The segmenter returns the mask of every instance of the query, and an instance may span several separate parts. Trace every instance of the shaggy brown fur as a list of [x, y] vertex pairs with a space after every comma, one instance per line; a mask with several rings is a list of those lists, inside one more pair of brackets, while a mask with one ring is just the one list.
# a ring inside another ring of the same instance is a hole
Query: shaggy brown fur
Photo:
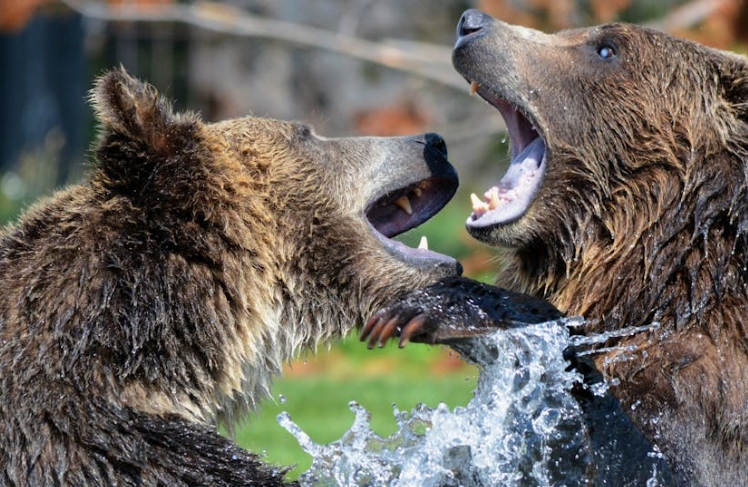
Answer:
[[[91, 97], [102, 127], [92, 177], [37, 204], [0, 236], [0, 485], [278, 485], [283, 477], [215, 432], [218, 421], [230, 422], [268, 394], [272, 378], [298, 350], [346, 333], [395, 294], [460, 272], [455, 260], [430, 252], [409, 249], [386, 238], [420, 223], [441, 208], [455, 191], [457, 181], [441, 138], [433, 134], [410, 138], [323, 139], [304, 125], [249, 117], [208, 125], [192, 114], [175, 114], [154, 89], [117, 70], [99, 79]], [[413, 210], [409, 216], [392, 202], [409, 194]]]
[[467, 227], [475, 237], [504, 249], [505, 263], [497, 284], [547, 299], [566, 314], [586, 317], [588, 334], [659, 323], [659, 328], [607, 342], [619, 348], [600, 350], [594, 362], [613, 386], [613, 392], [638, 427], [668, 456], [679, 483], [686, 485], [748, 485], [748, 124], [748, 61], [743, 57], [715, 50], [639, 26], [615, 24], [548, 35], [529, 29], [510, 26], [475, 11], [467, 11], [458, 27], [459, 38], [453, 56], [455, 67], [486, 100], [501, 110], [509, 127], [515, 156], [539, 136], [545, 144], [539, 186], [529, 190], [507, 176], [501, 183], [502, 190], [534, 191], [517, 217], [505, 217], [503, 203], [494, 210], [472, 214]]

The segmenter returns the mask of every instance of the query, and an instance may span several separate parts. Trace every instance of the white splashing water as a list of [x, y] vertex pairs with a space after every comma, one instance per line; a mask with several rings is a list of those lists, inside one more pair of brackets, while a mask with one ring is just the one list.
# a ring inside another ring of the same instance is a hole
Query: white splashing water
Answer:
[[[421, 404], [409, 412], [394, 410], [398, 431], [384, 439], [371, 430], [369, 412], [353, 401], [349, 406], [355, 417], [352, 427], [338, 440], [326, 445], [316, 444], [285, 412], [278, 415], [278, 422], [294, 436], [305, 451], [313, 457], [313, 465], [299, 479], [302, 486], [463, 486], [575, 486], [587, 484], [592, 459], [589, 440], [579, 404], [570, 394], [571, 386], [581, 380], [579, 373], [569, 369], [569, 364], [563, 357], [563, 351], [575, 341], [568, 334], [569, 327], [578, 326], [582, 320], [572, 318], [511, 330], [505, 330], [454, 346], [463, 355], [480, 366], [480, 375], [474, 396], [467, 406], [450, 410], [444, 403], [433, 409]], [[658, 486], [656, 469], [647, 486]], [[604, 393], [604, 388], [594, 392]]]

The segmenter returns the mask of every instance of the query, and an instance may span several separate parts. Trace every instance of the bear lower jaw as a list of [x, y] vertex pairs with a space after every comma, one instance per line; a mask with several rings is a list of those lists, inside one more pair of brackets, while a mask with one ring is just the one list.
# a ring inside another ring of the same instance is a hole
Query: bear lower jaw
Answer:
[[427, 272], [434, 272], [440, 276], [444, 277], [458, 275], [462, 275], [462, 265], [455, 259], [447, 255], [432, 251], [423, 247], [413, 248], [406, 245], [401, 242], [390, 239], [375, 230], [375, 234], [382, 244], [387, 252], [401, 262], [415, 269]]

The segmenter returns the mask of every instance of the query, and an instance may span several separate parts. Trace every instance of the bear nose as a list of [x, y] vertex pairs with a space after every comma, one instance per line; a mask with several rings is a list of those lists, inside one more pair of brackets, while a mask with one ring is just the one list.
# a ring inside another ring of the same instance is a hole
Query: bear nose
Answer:
[[446, 158], [447, 156], [447, 147], [446, 143], [442, 137], [438, 134], [434, 133], [426, 133], [424, 136], [425, 145], [437, 150], [441, 154]]
[[476, 9], [469, 9], [463, 13], [457, 25], [457, 34], [458, 40], [461, 38], [480, 31], [486, 28], [491, 24], [492, 18], [488, 15]]

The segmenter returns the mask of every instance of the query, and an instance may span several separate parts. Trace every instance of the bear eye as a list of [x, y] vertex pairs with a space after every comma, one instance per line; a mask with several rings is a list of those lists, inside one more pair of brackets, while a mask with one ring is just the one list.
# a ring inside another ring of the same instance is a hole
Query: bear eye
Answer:
[[609, 44], [601, 44], [597, 49], [597, 53], [599, 57], [606, 60], [611, 59], [615, 57], [617, 53], [615, 47]]
[[310, 137], [312, 133], [312, 130], [310, 126], [304, 124], [300, 124], [297, 129], [297, 133], [300, 137], [305, 139]]

